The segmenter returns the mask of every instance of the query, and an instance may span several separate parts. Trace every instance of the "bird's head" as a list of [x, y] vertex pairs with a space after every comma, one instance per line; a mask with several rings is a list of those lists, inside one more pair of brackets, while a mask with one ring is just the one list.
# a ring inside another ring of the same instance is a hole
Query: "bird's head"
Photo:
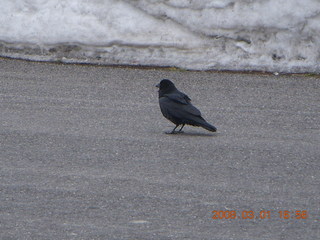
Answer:
[[176, 88], [174, 84], [168, 79], [162, 79], [160, 83], [155, 86], [159, 88], [159, 91], [168, 92], [172, 91], [170, 90], [175, 90]]

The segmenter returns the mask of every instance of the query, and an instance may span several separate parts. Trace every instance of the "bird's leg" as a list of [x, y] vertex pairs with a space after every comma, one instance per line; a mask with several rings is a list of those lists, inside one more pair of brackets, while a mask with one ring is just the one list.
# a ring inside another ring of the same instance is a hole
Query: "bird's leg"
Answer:
[[172, 131], [171, 134], [174, 134], [175, 133], [175, 129], [180, 125], [178, 123]]
[[171, 132], [167, 132], [167, 134], [175, 134], [176, 133], [175, 130], [179, 125], [178, 123]]
[[182, 124], [182, 126], [178, 132], [181, 133], [182, 133], [182, 130], [185, 125], [186, 124]]

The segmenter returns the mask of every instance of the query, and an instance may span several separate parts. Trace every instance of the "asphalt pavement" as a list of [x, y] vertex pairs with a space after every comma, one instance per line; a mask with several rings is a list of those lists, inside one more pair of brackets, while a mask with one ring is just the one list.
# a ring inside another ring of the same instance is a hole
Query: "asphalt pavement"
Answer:
[[[41, 63], [4, 59], [0, 59], [0, 240], [29, 239], [123, 239], [127, 240], [212, 239], [224, 240], [319, 239], [320, 233], [320, 77], [309, 75], [278, 75], [258, 73], [193, 72], [170, 69], [135, 68]], [[188, 95], [207, 121], [217, 127], [218, 133], [212, 133], [200, 128], [185, 126], [183, 134], [167, 135], [174, 125], [163, 117], [159, 109], [156, 84], [163, 78], [170, 78], [179, 89]]]

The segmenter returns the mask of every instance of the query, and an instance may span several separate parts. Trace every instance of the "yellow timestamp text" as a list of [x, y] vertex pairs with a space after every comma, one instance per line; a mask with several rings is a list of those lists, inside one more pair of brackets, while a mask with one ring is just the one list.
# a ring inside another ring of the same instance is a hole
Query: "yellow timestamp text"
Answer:
[[308, 212], [307, 210], [296, 210], [292, 211], [286, 210], [277, 211], [265, 210], [258, 211], [246, 210], [238, 211], [234, 210], [228, 211], [229, 210], [225, 211], [214, 210], [216, 211], [212, 211], [212, 219], [216, 220], [223, 219], [269, 219], [273, 218], [286, 219], [306, 219], [309, 217]]

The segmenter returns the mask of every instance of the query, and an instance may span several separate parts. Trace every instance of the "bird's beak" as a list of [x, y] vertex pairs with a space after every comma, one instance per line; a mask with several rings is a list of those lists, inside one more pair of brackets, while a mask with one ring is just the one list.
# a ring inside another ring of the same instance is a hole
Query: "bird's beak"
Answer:
[[155, 86], [158, 88], [160, 88], [160, 84], [159, 83]]

